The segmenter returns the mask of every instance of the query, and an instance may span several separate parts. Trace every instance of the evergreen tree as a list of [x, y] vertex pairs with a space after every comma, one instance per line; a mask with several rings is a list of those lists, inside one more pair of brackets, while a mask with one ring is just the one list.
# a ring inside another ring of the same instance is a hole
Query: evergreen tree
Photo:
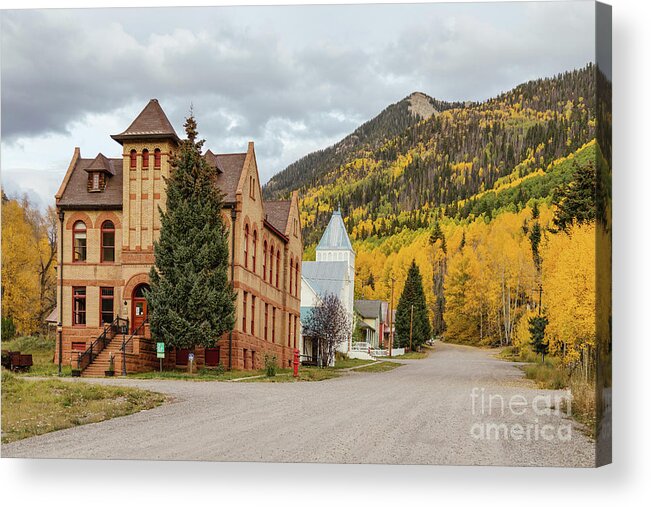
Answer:
[[419, 268], [413, 260], [409, 269], [405, 285], [397, 306], [395, 322], [395, 346], [400, 347], [408, 347], [410, 342], [410, 325], [412, 309], [413, 306], [413, 324], [412, 347], [416, 350], [429, 339], [431, 335], [431, 329], [427, 311], [426, 300]]
[[529, 318], [529, 330], [531, 338], [531, 343], [533, 348], [536, 353], [540, 353], [542, 356], [542, 362], [544, 362], [544, 357], [548, 350], [548, 343], [545, 342], [545, 330], [548, 323], [548, 318], [540, 315]]
[[596, 176], [594, 165], [590, 163], [584, 166], [577, 167], [575, 162], [575, 168], [574, 181], [567, 185], [562, 186], [554, 193], [553, 201], [557, 208], [553, 222], [556, 227], [562, 231], [566, 231], [574, 223], [579, 224], [591, 222], [596, 219]]
[[197, 124], [192, 114], [185, 122], [187, 139], [183, 141], [173, 159], [170, 177], [166, 179], [167, 191], [166, 210], [159, 209], [161, 220], [160, 238], [154, 245], [155, 263], [150, 272], [151, 289], [146, 296], [149, 307], [149, 319], [153, 336], [171, 346], [190, 348], [197, 346], [212, 347], [220, 337], [234, 327], [234, 294], [228, 278], [229, 259], [228, 230], [222, 219], [223, 196], [216, 183], [214, 170], [207, 164], [200, 152], [204, 141], [197, 141]]

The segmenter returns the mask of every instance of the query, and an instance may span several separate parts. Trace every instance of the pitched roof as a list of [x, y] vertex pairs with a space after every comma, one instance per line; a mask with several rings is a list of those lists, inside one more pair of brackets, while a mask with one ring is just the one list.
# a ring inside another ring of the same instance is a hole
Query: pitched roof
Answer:
[[378, 318], [378, 319], [382, 320], [382, 301], [378, 300], [355, 300], [354, 305], [355, 310], [360, 314], [362, 318], [374, 319]]
[[100, 152], [94, 160], [86, 167], [83, 169], [87, 172], [100, 171], [107, 172], [112, 175], [116, 174], [115, 173], [109, 159]]
[[106, 187], [102, 192], [87, 192], [88, 179], [87, 170], [96, 162], [97, 158], [89, 159], [79, 158], [76, 163], [57, 205], [63, 208], [96, 209], [122, 209], [123, 189], [122, 185], [123, 177], [123, 159], [106, 159], [109, 165], [109, 173], [114, 176], [107, 178]]
[[315, 291], [322, 297], [329, 293], [339, 296], [348, 278], [348, 263], [343, 261], [329, 262], [304, 261], [302, 264], [302, 276]]
[[46, 318], [45, 321], [49, 323], [57, 323], [58, 321], [58, 307], [55, 307]]
[[149, 138], [171, 138], [179, 142], [179, 138], [160, 105], [157, 99], [151, 99], [142, 111], [125, 131], [119, 134], [111, 135], [113, 139], [119, 142], [129, 139], [146, 137]]
[[217, 184], [225, 195], [224, 202], [230, 204], [236, 202], [236, 197], [237, 187], [243, 170], [246, 157], [246, 153], [216, 154], [211, 152], [207, 159], [212, 166], [216, 168], [218, 172], [217, 179]]
[[353, 249], [342, 218], [341, 213], [339, 210], [333, 212], [330, 220], [315, 250], [348, 250], [352, 251]]
[[288, 200], [284, 201], [264, 201], [264, 209], [267, 221], [280, 232], [285, 233], [291, 207], [292, 201]]

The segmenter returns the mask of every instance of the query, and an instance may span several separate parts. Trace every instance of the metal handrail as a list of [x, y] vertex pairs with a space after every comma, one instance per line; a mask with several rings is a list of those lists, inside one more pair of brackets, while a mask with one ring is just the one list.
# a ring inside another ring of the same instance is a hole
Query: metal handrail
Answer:
[[140, 331], [144, 328], [145, 324], [148, 324], [148, 318], [145, 318], [141, 324], [134, 330], [129, 338], [125, 340], [125, 335], [123, 335], [123, 341], [120, 349], [122, 353], [122, 376], [126, 376], [127, 372], [126, 371], [126, 348], [129, 343], [136, 336], [138, 336]]
[[77, 358], [77, 370], [82, 371], [93, 362], [94, 359], [102, 352], [115, 336], [118, 332], [121, 321], [128, 322], [127, 320], [117, 316], [111, 324], [105, 326], [103, 331], [98, 337], [84, 352], [79, 354]]

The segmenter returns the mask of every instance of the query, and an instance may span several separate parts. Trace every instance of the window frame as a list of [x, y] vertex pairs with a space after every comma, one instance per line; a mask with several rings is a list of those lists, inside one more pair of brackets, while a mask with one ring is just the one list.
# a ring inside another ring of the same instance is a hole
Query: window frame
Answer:
[[160, 148], [156, 148], [154, 151], [154, 168], [156, 169], [160, 169], [161, 167], [161, 158], [162, 156]]
[[149, 168], [149, 150], [145, 147], [142, 151], [142, 169], [144, 170], [148, 170]]
[[[74, 327], [86, 327], [87, 323], [87, 287], [83, 286], [76, 286], [72, 288], [72, 323]], [[77, 301], [83, 301], [83, 310], [77, 310]], [[79, 315], [83, 315], [83, 322], [78, 322], [78, 320], [82, 320], [77, 318]], [[78, 292], [83, 291], [83, 294]]]
[[[99, 295], [100, 299], [99, 310], [100, 325], [109, 324], [113, 322], [115, 314], [115, 291], [114, 287], [100, 287]], [[104, 310], [103, 305], [105, 300], [111, 300], [111, 317], [109, 321], [104, 321], [104, 316], [107, 312]], [[110, 295], [104, 295], [104, 290], [108, 290], [112, 291]]]
[[243, 310], [242, 319], [242, 332], [245, 333], [247, 332], [247, 304], [248, 300], [247, 293], [246, 291], [243, 291], [243, 295], [242, 312]]
[[[72, 233], [73, 243], [72, 253], [73, 257], [72, 261], [76, 263], [83, 263], [87, 261], [88, 228], [86, 224], [83, 220], [77, 220], [73, 225]], [[84, 234], [83, 241], [83, 247], [79, 247], [79, 251], [83, 251], [83, 259], [77, 258], [78, 250], [77, 241], [80, 234]]]
[[277, 251], [276, 256], [277, 254], [276, 263], [276, 273], [275, 284], [276, 288], [280, 289], [280, 275], [279, 277], [280, 271], [280, 261], [281, 257], [280, 253], [280, 249], [277, 249]]
[[133, 148], [130, 152], [130, 169], [136, 169], [137, 167], [137, 151], [134, 149]]
[[252, 269], [253, 273], [256, 273], [257, 255], [257, 229], [253, 229], [252, 242]]
[[263, 274], [263, 281], [267, 281], [267, 262], [268, 248], [268, 244], [266, 240], [264, 240], [263, 245], [263, 264], [262, 268]]
[[[114, 222], [111, 220], [106, 220], [102, 222], [100, 232], [100, 263], [116, 263], [116, 250], [115, 246], [116, 240], [116, 230]], [[113, 245], [109, 246], [105, 245], [105, 234], [109, 234], [107, 233], [112, 233], [113, 237]], [[105, 250], [112, 247], [113, 255], [113, 260], [106, 260], [105, 255]], [[110, 223], [110, 226], [106, 225]]]
[[255, 319], [256, 301], [256, 297], [255, 295], [251, 295], [251, 307], [250, 328], [250, 334], [255, 337]]
[[244, 258], [244, 266], [247, 270], [248, 268], [248, 263], [249, 241], [249, 224], [245, 224], [244, 233], [244, 246], [243, 250]]

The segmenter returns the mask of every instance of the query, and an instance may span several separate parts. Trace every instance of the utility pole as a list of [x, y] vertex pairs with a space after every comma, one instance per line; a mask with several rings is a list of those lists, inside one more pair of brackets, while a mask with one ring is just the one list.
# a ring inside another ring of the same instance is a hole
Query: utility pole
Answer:
[[409, 349], [410, 353], [412, 350], [412, 346], [413, 326], [413, 312], [414, 308], [412, 303], [411, 307], [410, 320], [410, 332]]
[[539, 317], [541, 315], [542, 301], [542, 284], [540, 283], [538, 288], [539, 292], [539, 298], [538, 313]]
[[394, 332], [393, 313], [394, 284], [395, 280], [392, 274], [391, 279], [391, 294], [390, 298], [389, 317], [390, 327], [389, 350], [389, 357], [393, 356], [392, 355], [393, 343]]

